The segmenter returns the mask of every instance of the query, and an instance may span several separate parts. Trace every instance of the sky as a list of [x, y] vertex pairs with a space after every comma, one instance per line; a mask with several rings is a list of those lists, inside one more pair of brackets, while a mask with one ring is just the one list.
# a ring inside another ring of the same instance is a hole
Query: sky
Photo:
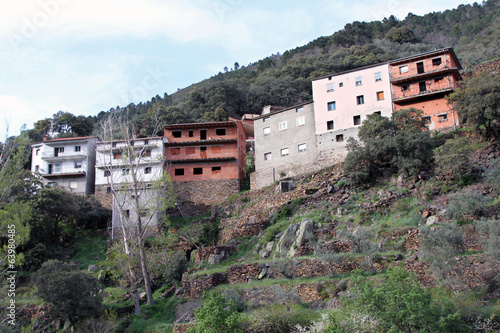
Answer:
[[0, 0], [0, 143], [9, 135], [17, 135], [22, 125], [32, 128], [36, 121], [50, 117], [60, 110], [79, 115], [94, 115], [113, 107], [146, 101], [157, 95], [169, 94], [222, 72], [225, 66], [232, 68], [235, 62], [245, 66], [271, 55], [301, 46], [321, 36], [328, 36], [354, 21], [373, 21], [394, 15], [402, 21], [409, 12], [418, 15], [455, 8], [459, 5], [473, 2], [450, 0], [357, 0], [273, 0], [61, 0], [28, 0], [18, 1]]

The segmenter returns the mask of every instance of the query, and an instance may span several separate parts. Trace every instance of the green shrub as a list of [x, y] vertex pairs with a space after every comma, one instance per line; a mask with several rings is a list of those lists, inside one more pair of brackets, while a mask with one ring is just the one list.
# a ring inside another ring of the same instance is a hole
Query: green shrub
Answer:
[[46, 247], [43, 243], [39, 243], [29, 250], [24, 254], [24, 266], [27, 270], [31, 271], [35, 271], [39, 269], [44, 261], [48, 259], [48, 252]]
[[215, 220], [209, 224], [205, 224], [202, 229], [201, 235], [199, 237], [199, 241], [201, 244], [210, 245], [216, 245], [219, 239], [220, 230], [219, 228], [219, 224], [217, 220]]
[[463, 192], [453, 194], [449, 195], [449, 199], [447, 207], [447, 215], [455, 220], [467, 220], [476, 217], [481, 216], [484, 212], [486, 207], [487, 199], [486, 197], [476, 191], [470, 189]]
[[179, 283], [182, 279], [182, 274], [186, 271], [188, 267], [188, 263], [185, 254], [181, 252], [174, 252], [169, 258], [165, 266], [164, 276], [168, 282], [173, 283]]
[[487, 183], [488, 184], [492, 186], [499, 185], [500, 183], [500, 160], [494, 160], [486, 170], [483, 175]]
[[[362, 279], [357, 279], [352, 290], [355, 296], [348, 301], [348, 313], [366, 314], [382, 328], [375, 331], [400, 332], [467, 332], [468, 330], [455, 309], [443, 309], [433, 299], [430, 293], [423, 289], [412, 274], [399, 267], [394, 267], [389, 270], [387, 278], [378, 283], [374, 280]], [[344, 332], [352, 332], [349, 328]]]
[[269, 333], [292, 333], [297, 325], [303, 326], [311, 326], [316, 316], [314, 312], [300, 305], [272, 304], [274, 305], [263, 307], [253, 312], [253, 316], [250, 321], [244, 324], [247, 332], [256, 333], [264, 332]]
[[198, 308], [195, 314], [197, 325], [188, 329], [188, 333], [231, 333], [242, 332], [240, 315], [237, 311], [235, 306], [231, 300], [228, 302], [224, 296], [215, 292], [211, 292], [205, 296], [203, 306]]
[[500, 221], [492, 219], [488, 220], [481, 220], [476, 222], [477, 227], [481, 238], [481, 244], [486, 254], [490, 257], [495, 260], [500, 260]]
[[431, 268], [438, 278], [445, 279], [454, 268], [456, 261], [451, 259], [465, 251], [465, 245], [461, 229], [455, 225], [444, 225], [437, 228], [430, 228], [426, 226], [420, 228], [421, 241], [420, 244], [420, 252], [422, 259], [429, 263]]
[[442, 174], [448, 172], [461, 175], [465, 169], [470, 166], [469, 154], [471, 153], [472, 149], [468, 139], [464, 137], [461, 137], [447, 140], [443, 145], [435, 149], [434, 156], [437, 167], [437, 171]]

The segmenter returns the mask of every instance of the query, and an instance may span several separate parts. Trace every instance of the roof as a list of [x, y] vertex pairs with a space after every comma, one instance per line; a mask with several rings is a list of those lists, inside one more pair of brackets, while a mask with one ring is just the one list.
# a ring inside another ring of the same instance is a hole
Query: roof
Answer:
[[315, 81], [331, 77], [333, 77], [337, 76], [354, 72], [363, 70], [388, 64], [390, 62], [388, 61], [384, 62], [383, 62], [356, 68], [342, 72], [334, 73], [313, 79], [311, 80], [314, 81]]
[[433, 56], [439, 55], [445, 53], [449, 53], [454, 59], [458, 66], [459, 71], [462, 67], [452, 47], [448, 47], [446, 48], [440, 49], [422, 53], [415, 55], [401, 58], [390, 61], [389, 62], [390, 65], [394, 65], [407, 62], [418, 59], [423, 58], [427, 58]]
[[235, 126], [237, 122], [233, 121], [226, 121], [222, 122], [214, 122], [194, 123], [175, 124], [171, 124], [163, 125], [164, 130], [165, 129], [178, 129], [206, 127], [216, 127], [231, 126]]
[[[154, 140], [161, 140], [164, 138], [161, 136], [158, 136], [154, 137], [145, 137], [135, 138], [131, 138], [130, 141], [135, 141]], [[104, 141], [100, 141], [99, 144], [108, 144], [112, 142], [116, 142], [116, 143], [120, 142], [124, 142], [127, 140], [123, 139], [118, 139], [120, 140], [112, 140]]]
[[265, 114], [259, 116], [253, 119], [256, 120], [268, 117], [272, 115], [284, 112], [295, 109], [299, 107], [304, 106], [309, 104], [313, 104], [313, 101], [309, 101], [304, 103], [299, 104], [286, 108], [285, 108], [275, 111]]
[[47, 140], [31, 143], [31, 145], [33, 145], [45, 143], [59, 142], [68, 141], [76, 141], [81, 140], [94, 139], [92, 138], [98, 139], [98, 137], [96, 136], [87, 136], [83, 137], [77, 137], [59, 138]]

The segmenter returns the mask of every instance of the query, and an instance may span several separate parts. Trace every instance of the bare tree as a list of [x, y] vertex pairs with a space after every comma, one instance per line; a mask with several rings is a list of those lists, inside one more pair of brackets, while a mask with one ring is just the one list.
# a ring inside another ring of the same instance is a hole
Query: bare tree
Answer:
[[[150, 277], [144, 247], [144, 243], [147, 236], [157, 225], [161, 219], [162, 212], [168, 207], [173, 206], [174, 201], [172, 184], [165, 167], [162, 154], [162, 138], [138, 138], [128, 119], [128, 109], [121, 112], [113, 111], [101, 124], [103, 141], [98, 148], [98, 166], [103, 167], [109, 191], [113, 196], [113, 232], [115, 221], [119, 224], [121, 243], [126, 260], [126, 268], [128, 279], [132, 289], [136, 313], [141, 313], [137, 287], [138, 281], [143, 280], [148, 305], [154, 304]], [[135, 263], [139, 264], [140, 277], [136, 275]]]

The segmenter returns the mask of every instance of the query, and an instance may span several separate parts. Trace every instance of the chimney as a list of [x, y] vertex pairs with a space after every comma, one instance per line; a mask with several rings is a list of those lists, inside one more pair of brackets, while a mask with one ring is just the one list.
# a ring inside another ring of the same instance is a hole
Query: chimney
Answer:
[[43, 141], [47, 141], [47, 135], [43, 135]]

